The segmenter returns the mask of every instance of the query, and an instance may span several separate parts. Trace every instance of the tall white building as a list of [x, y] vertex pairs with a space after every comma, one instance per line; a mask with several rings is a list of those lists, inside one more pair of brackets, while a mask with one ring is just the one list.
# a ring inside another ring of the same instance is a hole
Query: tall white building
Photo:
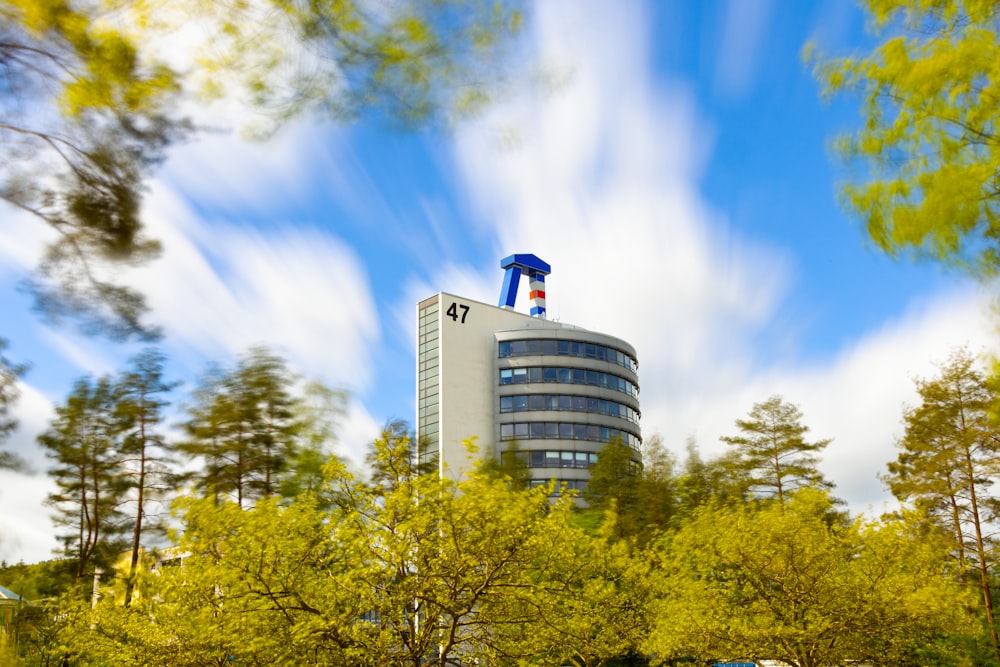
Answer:
[[[442, 473], [457, 479], [474, 464], [463, 443], [474, 436], [481, 456], [490, 455], [499, 460], [515, 441], [536, 485], [554, 478], [570, 487], [583, 490], [599, 451], [608, 442], [619, 441], [631, 446], [636, 463], [641, 463], [637, 363], [635, 348], [621, 339], [545, 319], [544, 278], [550, 267], [533, 255], [513, 255], [500, 262], [506, 271], [499, 308], [442, 292], [417, 304], [417, 434], [423, 460], [438, 458]], [[533, 315], [513, 311], [520, 275], [528, 274]]]

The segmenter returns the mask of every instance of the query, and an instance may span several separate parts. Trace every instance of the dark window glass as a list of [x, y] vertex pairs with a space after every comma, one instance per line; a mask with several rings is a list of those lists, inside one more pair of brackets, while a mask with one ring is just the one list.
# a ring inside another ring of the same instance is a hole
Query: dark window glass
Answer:
[[573, 342], [571, 345], [571, 356], [575, 356], [580, 357], [585, 356], [584, 353], [585, 347], [583, 343]]
[[568, 356], [570, 353], [570, 345], [569, 341], [557, 341], [557, 352], [559, 355]]
[[510, 342], [499, 342], [499, 357], [503, 358], [511, 356], [511, 346]]
[[515, 396], [513, 402], [515, 411], [523, 411], [527, 409], [528, 396]]
[[597, 353], [597, 359], [603, 361], [607, 360], [607, 355], [608, 349], [602, 346], [598, 346], [596, 351]]
[[583, 424], [574, 424], [574, 439], [581, 440], [587, 440], [587, 425]]
[[574, 411], [578, 411], [585, 412], [587, 408], [587, 401], [586, 397], [575, 396], [573, 399], [574, 404], [573, 407]]
[[531, 423], [529, 426], [530, 437], [540, 439], [545, 437], [545, 423]]
[[513, 410], [513, 397], [507, 396], [502, 396], [500, 399], [500, 412], [508, 412]]
[[586, 384], [593, 386], [598, 386], [600, 383], [600, 379], [602, 375], [595, 371], [586, 371]]
[[534, 383], [538, 383], [542, 382], [542, 368], [538, 367], [528, 368], [528, 382]]
[[559, 375], [558, 381], [561, 383], [573, 383], [573, 376], [572, 369], [560, 368], [562, 369], [558, 369]]
[[596, 358], [597, 354], [596, 353], [596, 346], [593, 344], [586, 344], [586, 358]]
[[544, 467], [545, 463], [545, 451], [530, 451], [529, 454], [529, 467]]
[[573, 369], [573, 383], [578, 384], [586, 384], [586, 379], [587, 371], [580, 369]]
[[538, 340], [530, 340], [526, 342], [526, 348], [528, 354], [536, 355], [541, 354], [542, 348], [542, 341]]
[[587, 398], [587, 412], [592, 413], [600, 413], [602, 409], [600, 409], [602, 401], [596, 398]]
[[549, 439], [559, 439], [559, 424], [555, 422], [547, 422], [545, 430], [545, 437]]
[[545, 395], [532, 395], [528, 397], [528, 409], [533, 411], [545, 409]]
[[559, 396], [559, 409], [566, 411], [572, 410], [572, 401], [573, 397], [565, 395], [561, 395], [563, 396]]
[[527, 374], [526, 369], [513, 369], [513, 383], [517, 384], [521, 383], [525, 383], [527, 379]]
[[558, 379], [558, 368], [546, 367], [544, 370], [544, 382], [556, 382]]
[[601, 441], [601, 428], [595, 425], [588, 425], [587, 430], [587, 440], [594, 441]]
[[555, 395], [546, 395], [546, 409], [556, 411], [554, 410], [559, 410], [560, 404], [560, 397]]
[[511, 352], [512, 356], [521, 356], [526, 354], [526, 341], [512, 341], [511, 344]]
[[569, 423], [560, 423], [559, 428], [560, 438], [565, 439], [573, 439], [573, 425]]
[[557, 342], [554, 340], [543, 340], [542, 343], [542, 353], [548, 355], [553, 355], [557, 354]]
[[515, 438], [520, 439], [524, 439], [528, 437], [528, 425], [525, 423], [514, 424], [514, 432]]

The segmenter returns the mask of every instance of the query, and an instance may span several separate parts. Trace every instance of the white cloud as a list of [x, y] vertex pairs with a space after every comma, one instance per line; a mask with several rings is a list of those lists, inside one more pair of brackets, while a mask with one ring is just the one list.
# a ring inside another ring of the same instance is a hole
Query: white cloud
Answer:
[[380, 338], [378, 318], [365, 267], [352, 248], [332, 234], [315, 229], [277, 224], [263, 230], [219, 220], [202, 220], [173, 193], [165, 188], [154, 191], [149, 219], [151, 232], [163, 240], [165, 250], [162, 259], [135, 271], [135, 284], [148, 296], [156, 321], [163, 322], [170, 346], [192, 348], [210, 357], [240, 353], [257, 342], [273, 345], [297, 367], [332, 384], [362, 391], [371, 381], [371, 355]]
[[[943, 294], [917, 305], [900, 319], [846, 344], [836, 357], [805, 367], [760, 364], [754, 338], [777, 327], [776, 310], [795, 277], [794, 260], [786, 250], [740, 237], [699, 196], [698, 181], [713, 135], [682, 85], [656, 82], [648, 69], [643, 17], [598, 3], [548, 3], [538, 8], [537, 45], [550, 62], [575, 62], [571, 82], [545, 100], [519, 100], [480, 126], [460, 134], [456, 155], [480, 219], [494, 232], [498, 257], [515, 252], [534, 252], [554, 267], [546, 282], [549, 316], [622, 337], [634, 344], [639, 353], [644, 429], [663, 432], [668, 447], [682, 456], [686, 437], [694, 434], [706, 456], [720, 453], [725, 447], [718, 441], [754, 404], [776, 393], [801, 406], [815, 438], [833, 437], [823, 468], [853, 509], [860, 510], [887, 498], [876, 476], [891, 457], [902, 404], [914, 398], [911, 375], [965, 340], [977, 346], [989, 339], [974, 293]], [[520, 140], [514, 145], [497, 146], [489, 123], [512, 123]], [[747, 59], [759, 36], [747, 35], [742, 48]], [[489, 271], [486, 280], [498, 284], [499, 271]]]
[[715, 83], [717, 91], [726, 97], [735, 98], [741, 97], [750, 91], [757, 73], [761, 47], [766, 37], [766, 33], [772, 22], [771, 17], [773, 6], [773, 0], [727, 0], [724, 26], [719, 38]]

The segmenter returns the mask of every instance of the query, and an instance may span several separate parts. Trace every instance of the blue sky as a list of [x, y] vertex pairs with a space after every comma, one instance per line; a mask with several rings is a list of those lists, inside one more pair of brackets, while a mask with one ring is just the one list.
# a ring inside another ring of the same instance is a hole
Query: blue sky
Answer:
[[[638, 349], [644, 436], [658, 433], [679, 457], [692, 436], [706, 457], [724, 451], [719, 439], [756, 403], [776, 393], [799, 405], [814, 438], [834, 438], [824, 455], [823, 469], [853, 510], [880, 512], [889, 497], [876, 477], [894, 456], [903, 405], [916, 403], [912, 378], [930, 375], [955, 345], [987, 351], [992, 332], [977, 285], [933, 266], [890, 260], [876, 251], [835, 203], [836, 183], [847, 175], [828, 150], [833, 136], [860, 123], [856, 99], [824, 103], [800, 51], [811, 38], [827, 53], [846, 54], [870, 41], [861, 11], [850, 1], [782, 2], [775, 0], [694, 0], [648, 3], [553, 0], [538, 4], [524, 35], [525, 84], [482, 117], [443, 133], [401, 134], [374, 123], [338, 127], [304, 118], [265, 143], [247, 143], [235, 132], [213, 134], [174, 150], [145, 199], [150, 231], [165, 243], [163, 258], [127, 276], [145, 291], [167, 335], [162, 345], [175, 377], [194, 380], [209, 360], [225, 360], [262, 341], [284, 354], [299, 373], [352, 391], [337, 451], [358, 460], [382, 422], [413, 416], [415, 301], [442, 290], [495, 304], [501, 284], [500, 258], [515, 252], [535, 253], [554, 267], [547, 283], [549, 316], [628, 339]], [[34, 439], [80, 374], [114, 372], [140, 347], [112, 345], [41, 325], [17, 287], [37, 258], [46, 233], [33, 221], [0, 209], [0, 334], [10, 339], [10, 357], [32, 361], [19, 407], [23, 427], [8, 444], [45, 470]], [[46, 559], [55, 545], [44, 500], [48, 479], [0, 473], [0, 559]]]

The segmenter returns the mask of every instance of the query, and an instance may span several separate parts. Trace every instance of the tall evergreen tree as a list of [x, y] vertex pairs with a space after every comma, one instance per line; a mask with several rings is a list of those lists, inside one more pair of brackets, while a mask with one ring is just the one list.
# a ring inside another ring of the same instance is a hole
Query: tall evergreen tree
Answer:
[[801, 424], [802, 414], [798, 407], [785, 401], [781, 396], [775, 395], [765, 401], [754, 405], [747, 419], [739, 419], [735, 422], [741, 433], [735, 436], [723, 436], [721, 440], [735, 447], [737, 455], [733, 461], [734, 473], [741, 475], [749, 492], [771, 497], [783, 503], [788, 493], [805, 485], [828, 489], [833, 485], [824, 479], [817, 467], [819, 460], [818, 453], [830, 443], [830, 439], [808, 442], [804, 437], [809, 428]]
[[296, 418], [296, 399], [290, 391], [294, 378], [284, 360], [262, 347], [252, 348], [232, 369], [212, 369], [203, 379], [195, 394], [195, 403], [189, 410], [189, 419], [184, 425], [190, 440], [178, 445], [178, 450], [192, 458], [201, 458], [204, 468], [193, 476], [196, 487], [206, 494], [218, 499], [230, 495], [242, 507], [246, 502], [276, 494], [300, 425]]
[[[27, 369], [25, 365], [16, 364], [5, 357], [3, 353], [9, 343], [4, 339], [0, 338], [0, 442], [7, 438], [17, 426], [17, 420], [11, 415], [11, 407], [20, 395], [17, 382]], [[23, 458], [12, 452], [0, 451], [0, 469], [25, 470], [27, 465]]]
[[906, 433], [899, 443], [900, 452], [896, 461], [889, 464], [885, 479], [894, 495], [904, 503], [911, 503], [938, 519], [953, 534], [955, 552], [962, 568], [974, 567], [994, 651], [1000, 660], [1000, 641], [995, 624], [991, 586], [991, 569], [995, 562], [995, 549], [991, 537], [998, 518], [996, 497], [989, 492], [993, 480], [1000, 470], [1000, 432], [994, 419], [1000, 397], [984, 376], [967, 350], [956, 350], [935, 379], [917, 381], [917, 388], [922, 400], [921, 405], [905, 413]]
[[163, 419], [162, 410], [170, 403], [163, 397], [177, 385], [163, 379], [164, 356], [156, 350], [148, 350], [131, 359], [131, 366], [118, 380], [118, 411], [123, 420], [124, 430], [121, 449], [123, 470], [128, 476], [135, 500], [135, 511], [132, 534], [130, 566], [126, 585], [125, 604], [130, 605], [145, 522], [149, 514], [149, 503], [163, 493], [171, 476], [168, 441], [156, 429]]
[[38, 441], [54, 464], [49, 473], [58, 488], [46, 501], [57, 510], [53, 521], [67, 531], [58, 537], [63, 541], [66, 556], [76, 561], [76, 577], [80, 579], [97, 568], [107, 566], [125, 548], [122, 536], [128, 525], [122, 510], [129, 484], [122, 472], [121, 449], [125, 429], [119, 413], [114, 385], [107, 377], [95, 381], [90, 378], [83, 378], [77, 381], [65, 404], [56, 408], [56, 415], [47, 431], [39, 436]]

